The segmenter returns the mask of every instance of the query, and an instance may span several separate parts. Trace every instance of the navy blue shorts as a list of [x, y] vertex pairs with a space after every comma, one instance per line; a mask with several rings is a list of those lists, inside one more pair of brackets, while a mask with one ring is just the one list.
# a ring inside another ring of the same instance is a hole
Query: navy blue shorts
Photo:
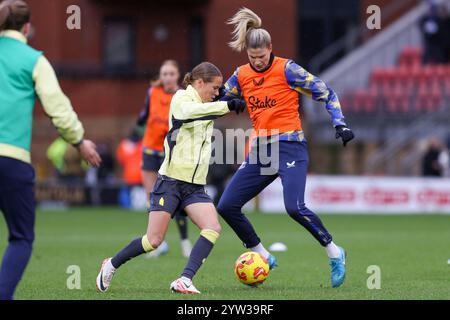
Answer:
[[185, 215], [184, 210], [182, 213], [181, 211], [187, 206], [194, 203], [213, 203], [212, 199], [208, 195], [203, 185], [194, 184], [174, 179], [164, 176], [158, 175], [158, 177], [153, 190], [150, 194], [150, 211], [164, 211], [170, 213], [174, 217], [175, 213], [180, 212], [180, 215]]
[[160, 168], [164, 160], [164, 153], [162, 152], [158, 152], [148, 149], [144, 148], [143, 152], [142, 165], [142, 170], [147, 171], [158, 171]]

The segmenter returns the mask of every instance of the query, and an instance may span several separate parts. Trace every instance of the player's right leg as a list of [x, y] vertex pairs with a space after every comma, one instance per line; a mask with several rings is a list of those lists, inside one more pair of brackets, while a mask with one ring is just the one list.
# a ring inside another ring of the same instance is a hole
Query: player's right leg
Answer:
[[[158, 175], [158, 171], [163, 161], [163, 157], [159, 156], [155, 154], [149, 154], [148, 149], [144, 148], [143, 152], [142, 165], [142, 180], [145, 191], [146, 191], [147, 199], [149, 199], [149, 197], [157, 180]], [[147, 257], [157, 257], [163, 255], [169, 251], [169, 245], [164, 241], [157, 249], [147, 254]]]
[[[143, 160], [142, 173], [143, 183], [146, 193], [148, 197], [152, 191], [157, 179], [158, 174], [157, 171], [159, 169], [160, 163], [159, 156], [155, 155], [149, 155], [144, 153]], [[152, 251], [147, 254], [146, 257], [152, 258], [161, 256], [169, 252], [169, 246], [166, 241], [163, 241], [159, 247]]]
[[157, 179], [157, 172], [155, 171], [142, 170], [142, 172], [143, 184], [147, 194], [148, 196], [153, 189], [153, 188]]
[[257, 195], [276, 178], [276, 175], [265, 175], [261, 174], [261, 168], [259, 164], [254, 164], [248, 163], [248, 158], [234, 175], [222, 195], [217, 208], [220, 215], [230, 226], [243, 243], [246, 248], [259, 253], [269, 260], [269, 264], [272, 270], [276, 265], [276, 259], [263, 246], [251, 223], [242, 212], [242, 207]]
[[162, 211], [152, 211], [149, 215], [149, 219], [147, 233], [143, 237], [134, 239], [125, 247], [113, 257], [104, 260], [96, 281], [97, 289], [101, 292], [106, 292], [117, 269], [131, 259], [136, 257], [142, 254], [150, 252], [158, 248], [164, 239], [172, 215], [168, 212]]
[[141, 238], [138, 238], [134, 240], [111, 259], [105, 259], [97, 279], [97, 288], [102, 292], [107, 291], [116, 269], [129, 260], [144, 253], [153, 251], [159, 246], [164, 239], [172, 215], [176, 210], [179, 205], [179, 196], [176, 181], [164, 179], [159, 176], [150, 195], [150, 210], [147, 234]]

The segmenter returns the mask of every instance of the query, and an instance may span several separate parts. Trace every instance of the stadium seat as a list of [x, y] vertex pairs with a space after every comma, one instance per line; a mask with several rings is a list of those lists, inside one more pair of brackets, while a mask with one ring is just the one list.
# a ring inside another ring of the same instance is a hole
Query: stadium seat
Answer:
[[442, 83], [443, 82], [448, 78], [450, 79], [450, 66], [444, 65], [438, 65], [434, 66], [434, 76], [438, 81]]
[[360, 112], [371, 113], [376, 111], [377, 97], [377, 92], [376, 87], [372, 86], [368, 89], [359, 89], [355, 91], [354, 98], [354, 108], [356, 112]]
[[385, 102], [386, 110], [391, 113], [406, 112], [409, 110], [410, 92], [398, 81], [395, 86], [392, 88], [391, 92], [383, 92], [383, 101]]
[[445, 81], [450, 81], [450, 64], [449, 64], [445, 66], [442, 66], [442, 70], [443, 74], [442, 77], [444, 80]]
[[439, 109], [442, 105], [443, 99], [443, 93], [441, 87], [437, 81], [434, 81], [431, 85], [431, 91], [430, 102], [429, 111], [435, 111]]
[[410, 92], [412, 91], [414, 86], [415, 86], [415, 81], [413, 75], [412, 69], [403, 66], [398, 68], [394, 69], [395, 73], [394, 79], [395, 85], [399, 84], [401, 86], [406, 90], [404, 91]]
[[352, 98], [353, 93], [349, 92], [351, 93], [341, 94], [339, 96], [339, 101], [344, 112], [354, 112], [354, 108]]
[[416, 102], [416, 109], [419, 111], [428, 111], [428, 112], [437, 110], [441, 106], [443, 95], [442, 97], [442, 92], [441, 87], [437, 81], [432, 81], [430, 84], [424, 81], [419, 84], [419, 87]]
[[399, 66], [408, 67], [408, 68], [419, 65], [421, 64], [422, 50], [421, 48], [413, 47], [405, 47], [400, 54], [399, 59]]
[[450, 78], [448, 78], [444, 80], [443, 84], [444, 92], [447, 97], [447, 99], [450, 99]]
[[420, 76], [419, 80], [423, 80], [422, 79], [428, 83], [431, 83], [436, 77], [436, 67], [433, 65], [426, 65], [422, 67], [421, 78]]
[[382, 91], [388, 86], [391, 79], [391, 75], [389, 69], [383, 68], [377, 68], [372, 71], [372, 73], [370, 82], [370, 86], [374, 86], [377, 90]]
[[361, 112], [368, 113], [375, 112], [379, 106], [377, 102], [382, 102], [382, 106], [388, 113], [402, 113], [414, 110], [422, 112], [434, 111], [440, 107], [443, 101], [444, 97], [450, 98], [450, 65], [422, 65], [421, 61], [422, 53], [422, 49], [415, 47], [406, 47], [401, 52], [399, 56], [398, 66], [394, 67], [378, 67], [373, 69], [370, 75], [369, 87], [355, 90], [352, 94], [348, 94], [352, 99], [353, 112]]

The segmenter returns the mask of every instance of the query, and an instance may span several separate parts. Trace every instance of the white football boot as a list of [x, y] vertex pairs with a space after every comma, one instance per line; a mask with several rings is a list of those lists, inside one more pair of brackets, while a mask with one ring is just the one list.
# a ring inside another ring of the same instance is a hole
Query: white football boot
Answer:
[[99, 292], [106, 292], [108, 289], [110, 285], [112, 279], [116, 270], [111, 263], [111, 258], [105, 258], [103, 262], [99, 273], [96, 280], [96, 286]]
[[192, 282], [192, 280], [185, 277], [182, 277], [172, 282], [170, 286], [171, 291], [173, 292], [185, 294], [200, 294], [200, 291], [196, 289]]

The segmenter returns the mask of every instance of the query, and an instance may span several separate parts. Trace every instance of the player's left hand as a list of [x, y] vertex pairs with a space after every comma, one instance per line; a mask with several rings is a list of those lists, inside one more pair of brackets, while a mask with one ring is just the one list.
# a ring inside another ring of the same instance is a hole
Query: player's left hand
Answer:
[[347, 126], [341, 125], [335, 126], [336, 132], [335, 138], [337, 139], [342, 138], [343, 144], [344, 148], [345, 147], [347, 143], [353, 139], [354, 139], [355, 136], [351, 129], [350, 130]]

